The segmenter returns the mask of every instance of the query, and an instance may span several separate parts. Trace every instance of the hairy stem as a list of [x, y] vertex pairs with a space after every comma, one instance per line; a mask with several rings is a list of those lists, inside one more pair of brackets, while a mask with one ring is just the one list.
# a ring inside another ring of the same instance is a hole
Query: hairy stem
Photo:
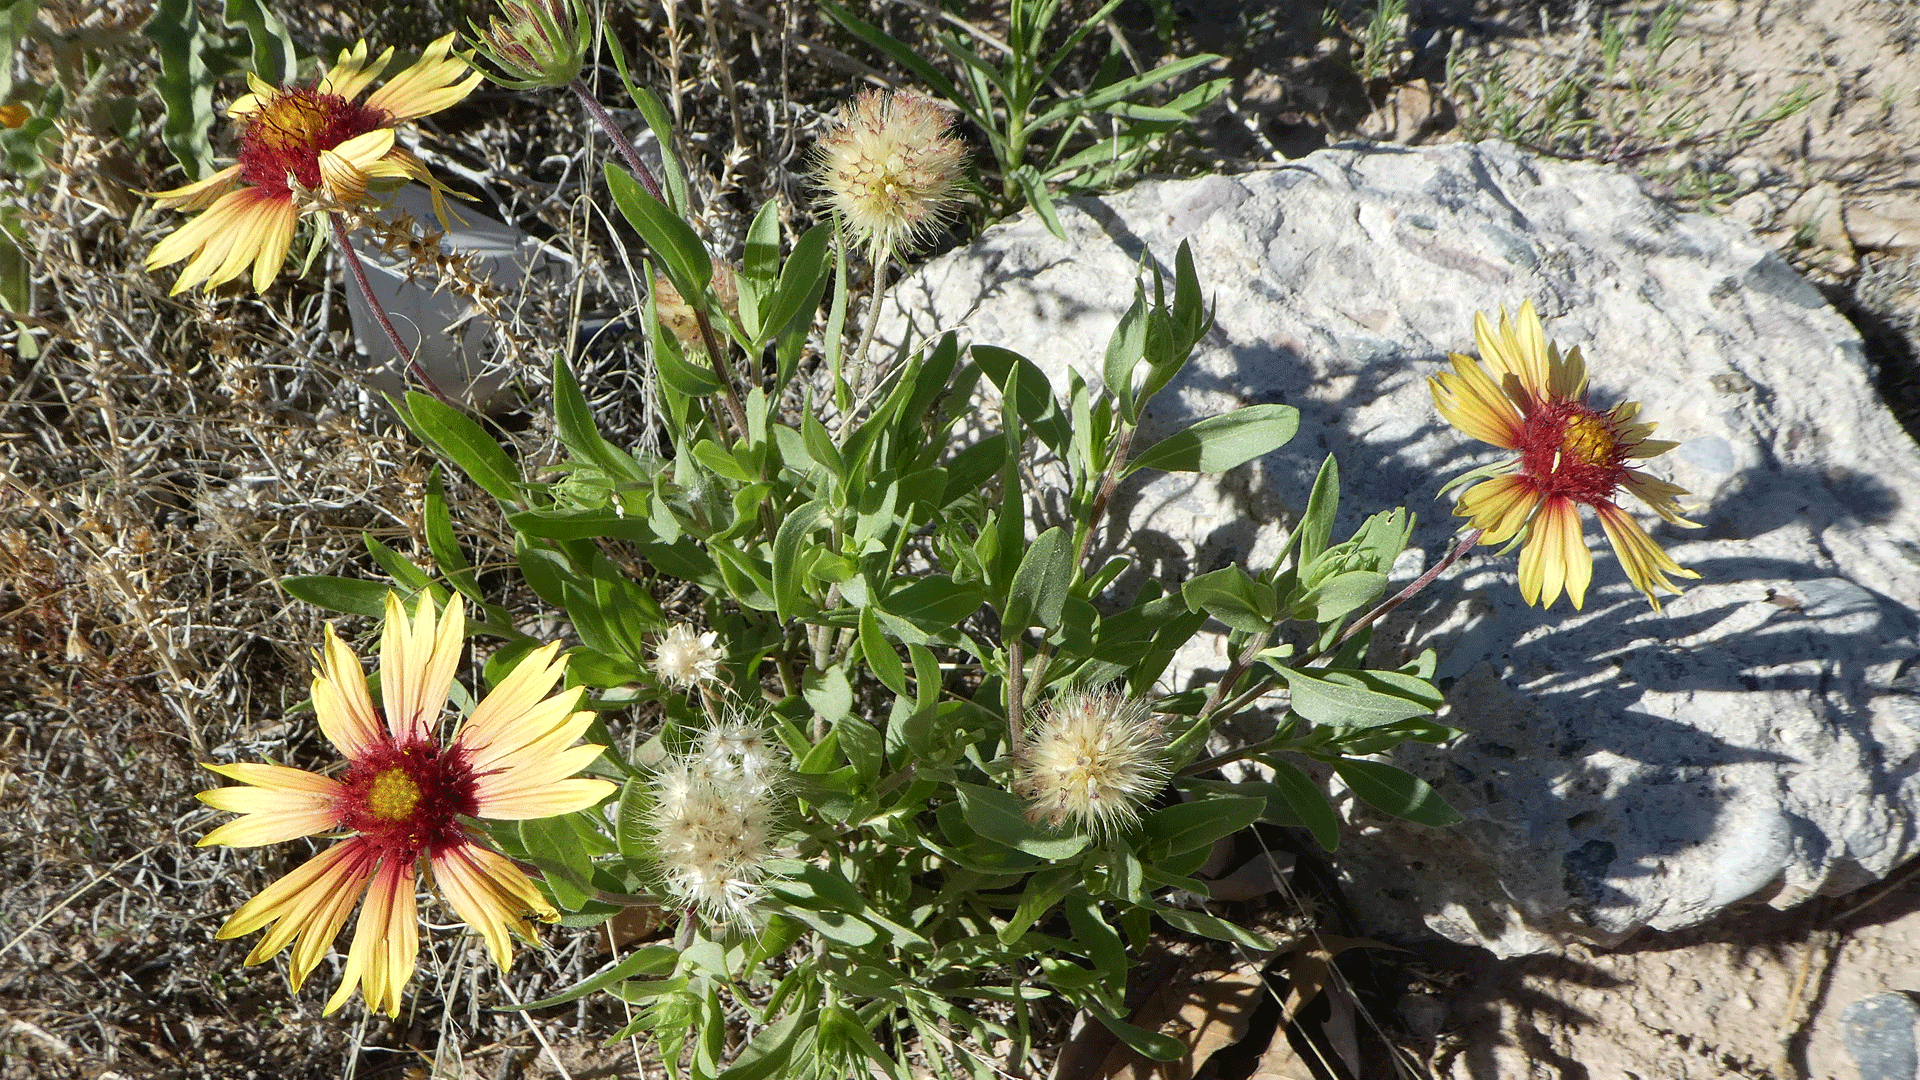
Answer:
[[373, 293], [361, 257], [350, 241], [343, 218], [337, 211], [328, 214], [336, 243], [363, 298], [397, 354], [405, 363], [409, 371], [431, 395], [444, 403], [453, 404], [447, 394], [440, 388], [417, 361], [413, 350], [403, 341], [383, 305]]
[[666, 200], [658, 183], [638, 154], [637, 150], [580, 78], [576, 77], [569, 86], [595, 121], [608, 136], [618, 152], [636, 178], [653, 198], [665, 205]]

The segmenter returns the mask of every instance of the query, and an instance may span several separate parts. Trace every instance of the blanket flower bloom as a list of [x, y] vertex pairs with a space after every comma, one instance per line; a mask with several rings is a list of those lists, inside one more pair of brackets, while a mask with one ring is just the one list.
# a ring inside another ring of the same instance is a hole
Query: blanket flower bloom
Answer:
[[196, 183], [151, 194], [159, 207], [203, 212], [155, 246], [145, 263], [149, 270], [187, 261], [171, 291], [175, 294], [202, 282], [209, 290], [241, 275], [251, 264], [253, 288], [264, 291], [284, 263], [303, 207], [295, 192], [322, 192], [335, 203], [368, 205], [368, 184], [376, 178], [411, 179], [429, 187], [443, 225], [446, 220], [445, 191], [416, 156], [395, 143], [395, 125], [448, 108], [464, 99], [483, 78], [463, 60], [450, 54], [456, 35], [449, 34], [429, 45], [421, 59], [361, 101], [354, 100], [385, 70], [394, 55], [391, 47], [370, 62], [365, 41], [341, 52], [337, 62], [311, 86], [274, 87], [250, 75], [251, 91], [228, 106], [228, 114], [243, 125], [237, 162]]
[[1680, 593], [1667, 575], [1697, 579], [1698, 573], [1680, 567], [1613, 498], [1624, 487], [1665, 520], [1689, 528], [1699, 525], [1683, 518], [1677, 499], [1687, 491], [1629, 466], [1627, 462], [1659, 456], [1678, 444], [1648, 438], [1655, 425], [1634, 422], [1641, 405], [1629, 401], [1602, 413], [1585, 402], [1588, 375], [1577, 346], [1565, 354], [1546, 340], [1542, 324], [1529, 300], [1511, 320], [1502, 308], [1497, 333], [1484, 314], [1476, 314], [1475, 335], [1481, 360], [1450, 353], [1453, 370], [1428, 380], [1437, 408], [1446, 422], [1477, 439], [1519, 455], [1461, 494], [1454, 511], [1484, 532], [1483, 545], [1524, 539], [1519, 568], [1522, 598], [1549, 608], [1564, 589], [1576, 609], [1581, 608], [1592, 574], [1592, 557], [1584, 541], [1578, 506], [1592, 507], [1630, 580], [1659, 611], [1658, 591]]
[[462, 647], [464, 616], [458, 596], [440, 615], [424, 595], [412, 620], [389, 592], [380, 651], [382, 708], [374, 705], [357, 658], [329, 626], [310, 694], [322, 731], [347, 759], [347, 769], [335, 778], [259, 762], [205, 767], [241, 784], [200, 793], [205, 804], [242, 815], [201, 838], [199, 845], [255, 846], [344, 830], [346, 837], [242, 905], [217, 932], [221, 940], [267, 930], [244, 962], [259, 964], [292, 943], [290, 975], [295, 991], [318, 963], [364, 894], [341, 985], [324, 1007], [331, 1014], [360, 986], [370, 1008], [396, 1015], [417, 955], [416, 889], [423, 871], [461, 919], [477, 931], [502, 969], [511, 964], [510, 930], [531, 938], [530, 917], [552, 923], [559, 916], [512, 861], [488, 848], [462, 819], [524, 820], [569, 813], [594, 805], [615, 789], [609, 781], [572, 776], [602, 753], [601, 745], [575, 745], [593, 716], [577, 709], [582, 688], [550, 694], [566, 667], [556, 642], [532, 652], [487, 695], [449, 741], [435, 734]]

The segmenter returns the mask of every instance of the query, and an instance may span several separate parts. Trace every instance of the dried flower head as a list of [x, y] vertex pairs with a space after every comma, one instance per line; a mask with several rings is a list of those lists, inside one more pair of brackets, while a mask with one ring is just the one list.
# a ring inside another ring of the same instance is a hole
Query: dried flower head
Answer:
[[159, 207], [205, 211], [156, 245], [145, 262], [149, 270], [188, 260], [170, 292], [176, 293], [203, 282], [208, 290], [251, 270], [254, 289], [264, 290], [281, 268], [308, 200], [295, 198], [297, 189], [346, 205], [367, 205], [370, 185], [376, 178], [411, 179], [430, 188], [443, 228], [447, 221], [442, 186], [417, 157], [394, 142], [397, 124], [442, 110], [464, 99], [482, 78], [463, 59], [450, 55], [455, 35], [449, 34], [431, 44], [417, 63], [393, 77], [363, 101], [354, 100], [382, 73], [394, 55], [391, 48], [370, 62], [365, 41], [341, 52], [335, 65], [310, 86], [275, 87], [251, 76], [251, 91], [229, 106], [229, 115], [243, 123], [238, 162], [201, 181], [151, 195]]
[[333, 778], [273, 764], [243, 763], [206, 767], [240, 784], [200, 793], [205, 804], [241, 815], [200, 839], [202, 845], [256, 846], [317, 834], [345, 834], [339, 841], [241, 906], [216, 934], [222, 940], [266, 930], [245, 961], [257, 965], [292, 944], [290, 976], [296, 990], [328, 950], [357, 901], [365, 896], [340, 986], [324, 1007], [334, 1012], [361, 986], [369, 1008], [395, 1015], [416, 961], [418, 931], [415, 895], [423, 875], [433, 882], [456, 913], [479, 933], [503, 970], [511, 965], [510, 933], [532, 936], [529, 917], [554, 922], [559, 916], [515, 863], [487, 847], [468, 819], [523, 820], [568, 813], [592, 806], [616, 789], [609, 781], [573, 776], [601, 754], [603, 746], [576, 743], [594, 716], [577, 708], [582, 689], [551, 694], [566, 667], [556, 642], [530, 653], [484, 698], [449, 740], [438, 732], [462, 646], [464, 617], [458, 596], [442, 613], [423, 595], [411, 619], [390, 592], [380, 650], [382, 704], [376, 708], [356, 657], [329, 627], [310, 694], [321, 730], [347, 759], [347, 770]]
[[1170, 773], [1163, 757], [1167, 744], [1163, 728], [1146, 703], [1110, 690], [1065, 692], [1047, 705], [1013, 756], [1014, 791], [1029, 802], [1028, 819], [1058, 827], [1069, 820], [1095, 836], [1113, 835], [1138, 821], [1140, 805], [1162, 786]]
[[503, 74], [489, 76], [498, 84], [514, 90], [567, 87], [579, 74], [591, 39], [585, 0], [499, 0], [501, 13], [492, 17], [485, 29], [470, 21], [471, 40], [476, 50], [494, 63]]
[[705, 731], [692, 752], [672, 758], [654, 775], [651, 805], [646, 817], [660, 874], [668, 892], [715, 923], [747, 922], [763, 893], [779, 799], [786, 774], [785, 752], [756, 721], [736, 714]]
[[1700, 526], [1682, 517], [1677, 499], [1685, 490], [1628, 466], [1629, 461], [1656, 457], [1678, 444], [1648, 438], [1655, 425], [1633, 422], [1641, 405], [1629, 401], [1603, 413], [1586, 403], [1587, 372], [1577, 346], [1564, 355], [1548, 340], [1533, 306], [1527, 301], [1512, 321], [1502, 309], [1497, 333], [1485, 315], [1476, 313], [1475, 334], [1481, 361], [1452, 353], [1453, 371], [1429, 379], [1436, 406], [1444, 419], [1470, 436], [1519, 455], [1461, 494], [1454, 512], [1485, 532], [1481, 544], [1497, 544], [1524, 538], [1519, 567], [1521, 594], [1526, 603], [1550, 607], [1564, 589], [1577, 610], [1581, 607], [1592, 576], [1592, 556], [1585, 542], [1578, 506], [1592, 507], [1630, 580], [1659, 609], [1658, 591], [1680, 592], [1666, 575], [1697, 578], [1698, 574], [1680, 567], [1612, 498], [1623, 487], [1667, 521], [1689, 528]]
[[690, 625], [682, 623], [671, 627], [656, 645], [653, 665], [655, 673], [669, 684], [687, 688], [717, 678], [720, 665], [726, 654], [717, 644], [717, 632], [696, 633]]
[[966, 158], [963, 143], [949, 135], [950, 116], [929, 99], [912, 94], [865, 91], [841, 114], [818, 148], [816, 172], [828, 204], [864, 244], [875, 262], [927, 237], [938, 226], [953, 205]]

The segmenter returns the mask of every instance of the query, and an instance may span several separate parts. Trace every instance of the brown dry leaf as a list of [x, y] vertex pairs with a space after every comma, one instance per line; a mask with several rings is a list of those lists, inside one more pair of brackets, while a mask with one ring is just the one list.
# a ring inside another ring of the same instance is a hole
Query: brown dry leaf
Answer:
[[1235, 1044], [1246, 1034], [1247, 1024], [1266, 985], [1261, 972], [1265, 959], [1238, 962], [1225, 969], [1188, 970], [1164, 982], [1139, 1007], [1129, 1021], [1140, 1027], [1176, 1038], [1189, 1047], [1187, 1056], [1174, 1062], [1151, 1062], [1119, 1042], [1107, 1055], [1095, 1075], [1106, 1080], [1189, 1080], [1217, 1051]]
[[1320, 933], [1295, 951], [1289, 965], [1289, 987], [1282, 1014], [1291, 1023], [1299, 1008], [1320, 994], [1327, 986], [1332, 960], [1347, 949], [1359, 947], [1406, 951], [1370, 938], [1352, 938]]

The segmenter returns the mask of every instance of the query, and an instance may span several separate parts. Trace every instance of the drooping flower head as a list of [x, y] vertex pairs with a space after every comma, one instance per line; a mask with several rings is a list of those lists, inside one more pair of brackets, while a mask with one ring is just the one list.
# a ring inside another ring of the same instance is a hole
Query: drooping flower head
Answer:
[[1562, 355], [1557, 345], [1548, 342], [1533, 306], [1527, 301], [1511, 321], [1503, 308], [1497, 332], [1483, 314], [1476, 314], [1475, 335], [1481, 360], [1451, 353], [1453, 371], [1429, 379], [1436, 406], [1446, 421], [1474, 438], [1518, 454], [1461, 494], [1454, 512], [1485, 532], [1480, 543], [1497, 544], [1523, 538], [1519, 569], [1521, 593], [1526, 603], [1550, 607], [1564, 589], [1577, 610], [1582, 606], [1592, 573], [1592, 558], [1584, 540], [1578, 507], [1592, 507], [1630, 580], [1659, 609], [1658, 591], [1680, 592], [1667, 575], [1697, 579], [1698, 573], [1680, 567], [1613, 499], [1624, 488], [1666, 520], [1689, 528], [1699, 525], [1683, 518], [1677, 499], [1685, 490], [1633, 468], [1627, 462], [1656, 457], [1678, 444], [1648, 438], [1655, 425], [1635, 422], [1640, 403], [1628, 402], [1601, 413], [1585, 401], [1588, 378], [1578, 347]]
[[498, 84], [513, 90], [565, 87], [579, 75], [590, 38], [585, 0], [499, 0], [501, 14], [493, 16], [485, 29], [470, 21], [473, 46], [501, 69], [502, 75], [490, 76]]
[[910, 93], [863, 92], [839, 117], [818, 148], [816, 174], [829, 206], [866, 247], [874, 263], [926, 237], [940, 224], [954, 203], [965, 162], [964, 144], [949, 135], [950, 116], [930, 100]]
[[666, 892], [717, 924], [749, 923], [764, 890], [780, 796], [787, 773], [785, 751], [757, 721], [736, 713], [708, 728], [689, 752], [670, 757], [654, 775], [646, 821], [654, 857]]
[[438, 732], [462, 646], [464, 619], [459, 597], [439, 616], [424, 594], [411, 620], [390, 592], [380, 653], [382, 705], [375, 707], [357, 658], [329, 626], [310, 694], [322, 732], [348, 760], [345, 771], [331, 778], [284, 766], [253, 763], [205, 766], [240, 785], [200, 793], [205, 804], [243, 815], [211, 831], [199, 845], [254, 846], [343, 831], [346, 837], [242, 905], [216, 934], [223, 940], [266, 929], [245, 963], [260, 964], [292, 943], [290, 974], [295, 990], [319, 962], [364, 894], [342, 982], [324, 1008], [330, 1014], [360, 985], [370, 1008], [396, 1015], [417, 955], [416, 889], [424, 873], [460, 918], [478, 932], [503, 970], [511, 964], [510, 932], [532, 937], [529, 917], [551, 922], [559, 916], [515, 863], [489, 848], [462, 818], [523, 821], [589, 808], [615, 790], [607, 780], [573, 777], [602, 753], [601, 745], [575, 745], [593, 716], [577, 709], [581, 688], [551, 694], [566, 666], [555, 642], [532, 652], [480, 702], [450, 740]]
[[717, 678], [720, 665], [725, 659], [725, 652], [717, 645], [718, 633], [713, 631], [698, 633], [689, 624], [681, 623], [670, 628], [655, 646], [653, 669], [660, 678], [671, 685], [688, 688]]
[[149, 270], [187, 261], [171, 291], [175, 294], [202, 282], [208, 290], [251, 270], [253, 288], [264, 291], [284, 263], [306, 201], [297, 192], [317, 193], [338, 204], [369, 205], [368, 186], [377, 178], [412, 179], [430, 188], [443, 225], [447, 219], [442, 186], [417, 157], [395, 143], [395, 125], [451, 107], [466, 97], [483, 77], [450, 53], [455, 35], [450, 34], [430, 44], [421, 59], [361, 101], [356, 100], [392, 61], [392, 48], [369, 62], [366, 42], [342, 51], [335, 65], [309, 86], [274, 87], [250, 75], [251, 91], [228, 106], [228, 114], [243, 125], [237, 162], [201, 181], [152, 195], [159, 207], [203, 212], [155, 246], [145, 262]]
[[1117, 690], [1065, 692], [1046, 705], [1012, 756], [1015, 793], [1029, 802], [1028, 819], [1058, 827], [1070, 821], [1097, 837], [1124, 831], [1139, 820], [1139, 806], [1158, 791], [1170, 774], [1164, 756], [1167, 745], [1164, 729], [1145, 701], [1129, 698]]

